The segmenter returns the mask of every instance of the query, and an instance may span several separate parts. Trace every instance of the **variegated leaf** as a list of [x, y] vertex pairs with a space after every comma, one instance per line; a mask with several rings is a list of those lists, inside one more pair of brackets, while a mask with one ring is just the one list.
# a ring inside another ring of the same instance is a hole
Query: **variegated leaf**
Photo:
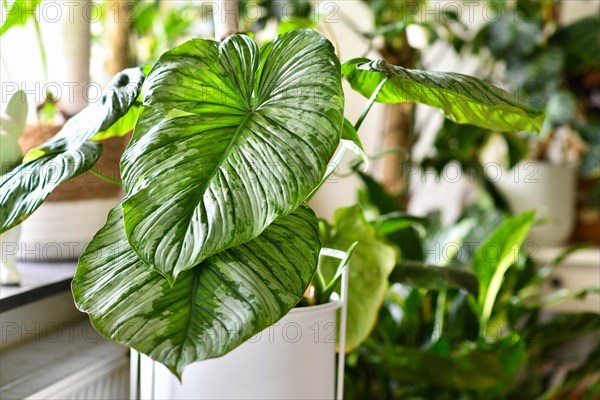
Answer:
[[123, 205], [126, 233], [132, 247], [145, 262], [173, 282], [179, 273], [194, 266], [211, 255], [255, 238], [276, 218], [294, 210], [320, 181], [340, 140], [343, 117], [343, 102], [340, 69], [332, 44], [314, 31], [298, 30], [278, 37], [261, 48], [246, 35], [233, 35], [221, 43], [205, 40], [192, 40], [164, 54], [151, 71], [143, 86], [143, 105], [132, 140], [122, 160], [122, 172], [127, 198]]
[[251, 241], [212, 256], [190, 270], [183, 272], [172, 287], [158, 272], [144, 265], [129, 245], [125, 234], [121, 208], [117, 206], [109, 215], [107, 224], [96, 235], [80, 259], [72, 287], [78, 309], [88, 313], [96, 329], [108, 338], [131, 347], [162, 363], [179, 376], [186, 365], [195, 361], [223, 355], [281, 318], [298, 303], [315, 273], [320, 246], [317, 219], [311, 209], [303, 204], [291, 214], [278, 218], [258, 237]]
[[383, 60], [373, 61], [359, 57], [343, 64], [343, 72], [352, 88], [369, 98], [384, 79], [388, 79], [376, 98], [378, 102], [388, 103], [411, 102], [420, 103], [441, 109], [447, 118], [457, 123], [474, 125], [498, 132], [539, 131], [544, 118], [543, 112], [517, 100], [513, 96], [499, 88], [476, 78], [461, 74], [448, 72], [435, 72], [409, 69], [389, 64]]

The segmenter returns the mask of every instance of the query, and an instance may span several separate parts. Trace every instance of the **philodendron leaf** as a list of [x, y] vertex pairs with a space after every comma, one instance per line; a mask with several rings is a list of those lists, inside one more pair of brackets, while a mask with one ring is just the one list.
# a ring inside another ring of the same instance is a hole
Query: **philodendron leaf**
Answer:
[[[74, 147], [78, 146], [94, 137], [97, 133], [107, 129], [120, 120], [123, 116], [127, 115], [139, 94], [144, 80], [144, 74], [140, 68], [131, 68], [123, 71], [114, 76], [99, 102], [92, 103], [65, 123], [64, 127], [52, 138], [43, 144], [29, 151], [24, 158], [24, 162], [29, 162], [42, 157], [63, 152]], [[104, 139], [110, 136], [105, 134]]]
[[4, 232], [22, 222], [33, 213], [59, 184], [88, 170], [96, 163], [102, 153], [102, 146], [97, 143], [85, 143], [54, 155], [40, 158], [25, 164], [21, 164], [6, 174], [0, 177], [0, 233]]
[[67, 122], [59, 133], [42, 145], [30, 151], [26, 156], [23, 163], [4, 175], [0, 179], [0, 233], [18, 225], [33, 213], [59, 184], [79, 175], [93, 167], [103, 152], [101, 144], [88, 142], [96, 133], [107, 128], [128, 112], [139, 93], [144, 76], [140, 69], [130, 69], [117, 74], [111, 83], [101, 102], [91, 104]]
[[128, 198], [123, 204], [125, 227], [130, 244], [145, 262], [173, 281], [179, 273], [194, 266], [211, 255], [257, 237], [276, 218], [295, 209], [321, 180], [329, 161], [340, 141], [343, 118], [343, 98], [339, 65], [332, 44], [314, 31], [300, 30], [279, 36], [260, 49], [252, 39], [243, 35], [233, 35], [221, 43], [207, 40], [192, 40], [164, 54], [151, 71], [143, 86], [143, 104], [133, 138], [121, 161], [124, 185]]
[[311, 209], [303, 205], [292, 213], [277, 219], [255, 239], [212, 256], [190, 270], [183, 272], [172, 287], [162, 275], [144, 265], [129, 245], [125, 234], [121, 207], [116, 207], [109, 215], [107, 224], [98, 232], [80, 259], [72, 287], [75, 301], [79, 309], [89, 314], [93, 324], [99, 332], [110, 339], [134, 348], [167, 366], [174, 373], [180, 377], [185, 366], [195, 361], [221, 356], [272, 324], [289, 312], [302, 297], [316, 270], [320, 244], [317, 219]]
[[389, 64], [383, 60], [372, 61], [364, 58], [358, 58], [345, 62], [341, 70], [354, 90], [369, 98], [383, 79], [388, 78], [376, 100], [385, 103], [414, 102], [440, 108], [447, 118], [457, 123], [475, 125], [497, 132], [514, 131], [539, 131], [544, 119], [543, 112], [523, 103], [516, 101], [513, 96], [497, 87], [476, 78], [456, 73], [423, 71], [407, 69]]
[[[349, 351], [357, 347], [367, 338], [376, 322], [379, 309], [383, 302], [388, 285], [388, 278], [394, 266], [396, 255], [394, 249], [376, 236], [375, 229], [365, 220], [361, 208], [356, 206], [336, 210], [334, 217], [334, 230], [327, 235], [331, 241], [327, 246], [345, 250], [356, 242], [358, 243], [354, 249], [348, 265], [349, 282], [348, 297], [348, 314], [346, 338], [346, 349]], [[325, 263], [321, 266], [326, 279], [330, 279], [335, 272], [338, 263]]]

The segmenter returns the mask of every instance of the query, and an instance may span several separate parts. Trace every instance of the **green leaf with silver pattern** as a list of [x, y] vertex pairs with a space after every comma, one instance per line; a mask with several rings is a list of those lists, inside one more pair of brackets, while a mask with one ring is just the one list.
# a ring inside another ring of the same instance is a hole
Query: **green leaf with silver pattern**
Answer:
[[343, 101], [340, 66], [331, 43], [313, 30], [297, 30], [278, 37], [261, 48], [247, 35], [232, 35], [222, 43], [206, 40], [192, 40], [164, 54], [147, 77], [143, 89], [143, 104], [133, 138], [122, 160], [122, 174], [127, 197], [122, 206], [127, 236], [131, 245], [142, 260], [173, 282], [179, 273], [191, 268], [209, 256], [257, 237], [273, 220], [294, 210], [319, 183], [340, 140], [343, 120]]
[[255, 239], [212, 256], [190, 270], [183, 272], [172, 287], [158, 272], [145, 266], [128, 244], [124, 229], [121, 207], [117, 206], [109, 215], [107, 223], [96, 235], [80, 259], [72, 287], [75, 301], [79, 309], [89, 314], [93, 324], [98, 331], [112, 340], [129, 346], [164, 364], [179, 377], [185, 366], [195, 361], [221, 356], [280, 319], [298, 303], [316, 271], [319, 251], [321, 246], [316, 216], [309, 207], [302, 205], [292, 213], [277, 219]]
[[365, 58], [358, 58], [347, 61], [342, 68], [344, 75], [354, 90], [369, 98], [383, 79], [389, 78], [376, 98], [377, 102], [388, 103], [412, 102], [425, 104], [442, 110], [446, 118], [461, 124], [471, 124], [497, 132], [532, 131], [539, 131], [544, 120], [543, 112], [517, 100], [510, 94], [497, 87], [476, 78], [461, 74], [448, 72], [437, 72], [408, 69], [390, 64], [382, 60], [371, 61]]
[[126, 69], [115, 76], [100, 101], [91, 104], [67, 122], [59, 133], [39, 147], [33, 149], [25, 156], [23, 163], [0, 177], [0, 233], [5, 231], [19, 224], [29, 217], [60, 184], [92, 168], [102, 154], [102, 144], [88, 142], [94, 135], [112, 125], [127, 113], [139, 95], [144, 76], [141, 69]]

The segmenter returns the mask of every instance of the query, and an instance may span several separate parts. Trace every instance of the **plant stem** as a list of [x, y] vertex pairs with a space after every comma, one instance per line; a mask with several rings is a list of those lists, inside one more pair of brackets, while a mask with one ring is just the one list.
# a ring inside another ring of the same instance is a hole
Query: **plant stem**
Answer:
[[386, 78], [382, 80], [373, 93], [358, 119], [354, 127], [355, 127], [356, 131], [358, 131], [372, 107], [380, 91], [386, 82], [387, 82], [388, 78], [386, 76]]
[[215, 38], [222, 41], [229, 36], [238, 32], [239, 31], [238, 12], [238, 0], [220, 0], [215, 3], [214, 7], [218, 7], [214, 15]]
[[43, 77], [46, 84], [49, 80], [48, 75], [48, 69], [46, 52], [44, 46], [42, 38], [40, 26], [39, 21], [35, 18], [33, 18], [33, 21], [35, 29], [36, 41], [37, 41], [40, 53], [43, 73]]
[[119, 185], [117, 186], [122, 186], [122, 181], [119, 179], [112, 178], [95, 169], [96, 168], [91, 168], [89, 171], [94, 175], [112, 184]]
[[313, 287], [314, 287], [316, 303], [321, 304], [325, 303], [329, 299], [323, 299], [325, 292], [326, 286], [324, 278], [320, 270], [317, 269], [312, 282]]

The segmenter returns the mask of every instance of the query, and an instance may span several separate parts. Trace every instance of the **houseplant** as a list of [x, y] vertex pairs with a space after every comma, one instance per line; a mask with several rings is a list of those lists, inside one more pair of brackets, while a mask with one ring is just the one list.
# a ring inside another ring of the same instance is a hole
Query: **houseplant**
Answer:
[[[95, 83], [90, 80], [90, 26], [95, 17], [96, 8], [90, 2], [79, 2], [72, 4], [50, 4], [36, 0], [17, 0], [1, 4], [3, 14], [0, 37], [3, 42], [4, 62], [2, 66], [6, 95], [19, 88], [27, 88], [30, 104], [35, 103], [36, 112], [30, 112], [28, 122], [18, 141], [24, 153], [42, 144], [60, 131], [67, 120], [86, 106], [90, 98], [101, 94], [93, 90]], [[42, 208], [22, 226], [22, 232], [18, 255], [21, 260], [33, 262], [44, 260], [76, 259], [96, 232], [104, 223], [103, 216], [120, 200], [122, 193], [119, 187], [94, 175], [91, 170], [83, 175], [64, 183], [54, 191]], [[95, 167], [97, 171], [112, 177], [118, 176], [120, 155], [126, 146], [126, 138], [114, 137], [106, 140], [103, 145], [107, 150]], [[35, 35], [37, 46], [32, 46], [29, 54], [39, 53], [39, 61], [31, 73], [24, 73], [20, 67], [22, 47], [11, 46], [11, 43], [27, 43], [29, 35]], [[33, 81], [37, 75], [42, 77], [41, 83]], [[49, 53], [46, 48], [54, 50]]]
[[[1, 124], [0, 133], [0, 182], [4, 173], [15, 167], [20, 161], [22, 157], [22, 153], [18, 143], [19, 136], [21, 135], [25, 127], [27, 112], [27, 102], [25, 93], [22, 91], [17, 91], [8, 101], [4, 115], [0, 119]], [[20, 233], [20, 227], [16, 227], [0, 235], [0, 285], [18, 285], [22, 279], [16, 265], [16, 257]]]
[[[542, 283], [559, 263], [577, 249], [571, 249], [546, 265], [535, 265], [535, 250], [522, 245], [533, 220], [532, 211], [511, 218], [490, 207], [491, 202], [485, 201], [470, 207], [456, 223], [448, 227], [442, 226], [437, 215], [417, 219], [398, 210], [388, 213], [383, 197], [370, 195], [374, 202], [364, 202], [365, 206], [373, 209], [371, 223], [381, 236], [396, 244], [394, 235], [411, 226], [418, 228], [417, 252], [402, 251], [389, 279], [390, 285], [376, 325], [368, 339], [347, 357], [345, 392], [346, 398], [423, 398], [440, 399], [453, 398], [476, 399], [565, 398], [575, 389], [593, 399], [599, 388], [593, 383], [597, 376], [597, 343], [587, 359], [578, 360], [566, 370], [552, 355], [558, 347], [570, 341], [600, 331], [600, 319], [598, 313], [549, 314], [547, 307], [562, 301], [600, 293], [597, 284], [573, 293], [565, 289], [546, 294], [542, 293]], [[384, 190], [377, 183], [371, 182], [368, 192]], [[397, 244], [404, 250], [407, 242]]]
[[[329, 41], [311, 30], [298, 30], [279, 36], [261, 47], [245, 35], [231, 35], [221, 43], [194, 39], [164, 54], [146, 77], [137, 103], [144, 74], [136, 68], [117, 75], [102, 103], [93, 104], [72, 119], [54, 139], [26, 155], [24, 164], [9, 172], [2, 186], [0, 218], [2, 232], [19, 223], [34, 211], [58, 182], [91, 168], [102, 148], [89, 139], [106, 130], [133, 107], [140, 107], [133, 138], [120, 162], [126, 199], [109, 214], [107, 223], [96, 235], [80, 259], [72, 290], [79, 309], [89, 313], [94, 326], [107, 337], [129, 346], [166, 365], [178, 377], [186, 365], [196, 361], [221, 356], [280, 319], [301, 300], [312, 279], [315, 289], [323, 284], [316, 270], [321, 241], [316, 216], [303, 202], [319, 186], [332, 167], [327, 165], [343, 137], [359, 142], [351, 124], [344, 124], [340, 65]], [[383, 62], [360, 59], [344, 64], [343, 73], [356, 89], [370, 98], [366, 111], [375, 100], [388, 102], [417, 101], [439, 107], [458, 123], [470, 122], [499, 130], [538, 129], [543, 115], [483, 82], [463, 75], [406, 70]], [[49, 164], [57, 166], [57, 179], [44, 179], [43, 168]], [[203, 340], [216, 328], [221, 334], [218, 340]]]
[[[488, 144], [489, 133], [476, 128], [452, 126], [445, 123], [436, 140], [437, 154], [427, 161], [439, 170], [458, 155], [464, 168], [475, 170], [491, 191], [498, 192], [498, 204], [519, 212], [529, 208], [538, 208], [538, 216], [547, 218], [546, 224], [533, 227], [530, 239], [541, 245], [562, 245], [571, 237], [577, 216], [579, 240], [598, 240], [593, 227], [598, 215], [593, 188], [598, 186], [598, 161], [597, 153], [599, 113], [597, 103], [593, 99], [598, 90], [599, 60], [594, 55], [600, 51], [597, 40], [600, 22], [596, 15], [566, 23], [562, 17], [563, 2], [540, 2], [516, 1], [499, 3], [494, 7], [496, 15], [483, 25], [475, 35], [456, 35], [455, 40], [456, 49], [466, 48], [485, 59], [482, 69], [489, 80], [495, 76], [511, 89], [515, 97], [544, 110], [548, 117], [538, 137], [527, 133], [503, 135], [506, 157], [481, 157], [483, 150], [499, 149], [498, 140]], [[578, 179], [588, 189], [578, 194], [580, 207], [577, 215], [575, 210], [576, 190], [554, 191], [555, 183], [560, 180], [562, 187], [574, 188]], [[453, 148], [447, 137], [452, 134], [460, 136], [461, 149]], [[491, 162], [499, 163], [503, 170]]]

